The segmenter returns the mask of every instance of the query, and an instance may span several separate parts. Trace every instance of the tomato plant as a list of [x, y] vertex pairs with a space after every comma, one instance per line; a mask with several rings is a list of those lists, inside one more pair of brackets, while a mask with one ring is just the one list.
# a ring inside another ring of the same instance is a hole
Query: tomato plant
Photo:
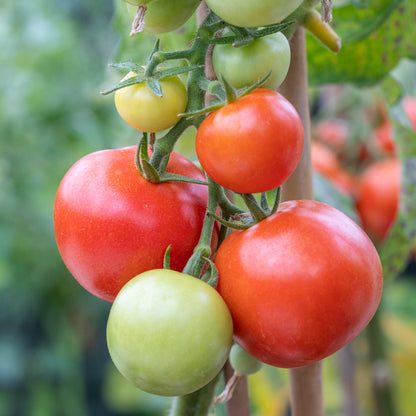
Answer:
[[363, 227], [372, 238], [377, 242], [383, 241], [395, 219], [398, 211], [400, 188], [400, 172], [401, 170], [399, 160], [394, 158], [373, 163], [363, 172], [358, 181], [356, 201], [357, 209], [361, 219]]
[[235, 192], [248, 193], [268, 191], [276, 188], [282, 184], [294, 170], [302, 154], [304, 137], [302, 123], [298, 114], [292, 105], [279, 93], [265, 89], [257, 89], [207, 116], [200, 126], [197, 132], [195, 146], [199, 161], [208, 175], [219, 184]]
[[382, 269], [377, 251], [368, 237], [357, 225], [344, 214], [332, 207], [315, 201], [300, 201], [281, 202], [278, 212], [244, 231], [235, 231], [228, 236], [218, 249], [215, 261], [219, 274], [218, 290], [230, 309], [232, 315], [236, 340], [247, 352], [265, 363], [280, 367], [296, 367], [308, 365], [333, 353], [351, 341], [367, 324], [377, 309], [382, 291]]
[[[160, 80], [160, 84], [162, 92], [162, 96], [158, 98], [144, 82], [139, 84], [132, 85], [119, 89], [115, 93], [115, 105], [117, 110], [120, 115], [129, 125], [138, 130], [144, 132], [159, 132], [171, 127], [179, 121], [180, 117], [179, 115], [185, 111], [187, 103], [187, 97], [186, 88], [178, 76], [165, 78]], [[125, 80], [137, 74], [130, 72], [122, 79]]]
[[218, 374], [227, 360], [232, 341], [232, 320], [227, 307], [218, 293], [209, 285], [196, 278], [170, 270], [151, 270], [136, 277], [127, 283], [118, 294], [111, 308], [107, 326], [107, 341], [110, 354], [116, 366], [123, 375], [142, 390], [158, 395], [175, 396], [188, 394], [204, 386]]
[[[56, 195], [54, 210], [54, 221], [56, 241], [61, 255], [69, 270], [82, 286], [95, 295], [111, 302], [123, 285], [136, 275], [147, 270], [162, 267], [165, 250], [171, 245], [171, 267], [175, 270], [182, 270], [198, 241], [203, 223], [208, 196], [207, 186], [181, 182], [169, 182], [157, 184], [150, 183], [141, 176], [135, 165], [135, 146], [121, 149], [99, 151], [83, 157], [71, 167], [62, 180]], [[168, 172], [179, 174], [201, 180], [205, 177], [196, 166], [184, 157], [173, 153], [168, 163]]]
[[289, 68], [290, 60], [290, 49], [288, 39], [280, 32], [253, 40], [250, 44], [236, 47], [228, 44], [215, 46], [212, 59], [215, 72], [218, 78], [221, 73], [231, 85], [236, 88], [248, 87], [261, 79], [271, 70], [271, 75], [261, 87], [275, 90], [279, 87], [286, 77]]
[[[198, 0], [178, 0], [174, 1], [170, 0], [153, 0], [147, 5], [147, 9], [144, 16], [144, 23], [143, 30], [150, 33], [156, 33], [156, 34], [168, 32], [175, 30], [184, 24], [191, 16], [195, 11], [200, 1]], [[136, 7], [130, 4], [127, 4], [129, 14], [133, 17], [135, 16], [137, 9], [137, 5], [145, 3], [141, 1], [134, 3]]]
[[247, 27], [264, 26], [279, 22], [285, 18], [301, 5], [303, 0], [294, 0], [290, 1], [282, 0], [259, 0], [255, 2], [246, 0], [241, 1], [237, 0], [230, 0], [226, 1], [220, 0], [207, 0], [206, 2], [211, 10], [227, 22], [237, 26]]

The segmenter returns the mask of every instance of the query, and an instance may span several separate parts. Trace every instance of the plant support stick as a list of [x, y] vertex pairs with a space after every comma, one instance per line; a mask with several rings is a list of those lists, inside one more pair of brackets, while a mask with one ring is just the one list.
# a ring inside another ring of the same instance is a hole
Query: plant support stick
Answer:
[[[313, 199], [313, 188], [310, 143], [310, 119], [308, 94], [307, 71], [306, 53], [304, 29], [299, 27], [295, 32], [291, 40], [291, 65], [285, 81], [279, 91], [292, 103], [299, 113], [302, 120], [305, 133], [305, 144], [301, 160], [297, 168], [282, 188], [282, 200], [303, 199]], [[322, 363], [318, 362], [308, 366], [289, 370], [290, 372], [291, 404], [292, 416], [323, 416], [322, 373]]]

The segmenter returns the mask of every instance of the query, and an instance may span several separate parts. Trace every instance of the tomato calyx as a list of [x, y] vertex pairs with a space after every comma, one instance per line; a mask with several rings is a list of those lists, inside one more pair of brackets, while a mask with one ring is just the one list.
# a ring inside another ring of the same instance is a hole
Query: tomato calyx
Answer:
[[[245, 230], [251, 227], [257, 223], [274, 214], [278, 209], [280, 201], [281, 190], [280, 186], [276, 191], [272, 207], [271, 205], [270, 207], [266, 193], [260, 193], [260, 204], [253, 194], [240, 194], [246, 205], [249, 211], [250, 212], [240, 211], [236, 211], [228, 215], [223, 211], [223, 217], [218, 216], [213, 211], [208, 211], [208, 215], [213, 217], [219, 222], [226, 227], [237, 230]], [[222, 206], [220, 202], [220, 207]]]
[[208, 183], [204, 181], [184, 176], [166, 172], [168, 157], [165, 158], [165, 162], [158, 171], [150, 162], [150, 159], [148, 153], [149, 144], [148, 137], [148, 133], [143, 133], [139, 141], [136, 152], [135, 161], [136, 168], [137, 168], [143, 178], [152, 183], [159, 183], [175, 181], [204, 185], [208, 185]]
[[219, 74], [219, 81], [203, 82], [198, 85], [206, 91], [211, 93], [218, 98], [213, 100], [214, 104], [197, 110], [188, 111], [179, 115], [183, 117], [191, 117], [203, 115], [220, 109], [223, 107], [252, 92], [256, 89], [260, 87], [267, 81], [271, 74], [270, 70], [265, 76], [253, 84], [245, 88], [239, 89], [234, 88], [226, 79], [222, 74]]

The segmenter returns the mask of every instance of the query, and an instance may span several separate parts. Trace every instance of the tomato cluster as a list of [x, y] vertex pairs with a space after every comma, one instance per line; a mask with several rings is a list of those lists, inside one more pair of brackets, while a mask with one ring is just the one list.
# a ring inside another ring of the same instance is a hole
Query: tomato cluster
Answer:
[[[252, 374], [265, 363], [281, 367], [298, 367], [320, 360], [344, 346], [364, 328], [377, 309], [382, 290], [382, 270], [376, 250], [364, 231], [338, 210], [320, 202], [299, 200], [268, 205], [268, 191], [278, 191], [296, 169], [304, 149], [303, 123], [294, 106], [275, 89], [284, 81], [290, 64], [290, 45], [284, 34], [242, 30], [234, 26], [252, 27], [273, 24], [287, 18], [303, 1], [264, 0], [251, 4], [245, 2], [206, 0], [214, 12], [188, 51], [163, 54], [156, 45], [144, 69], [131, 63], [122, 66], [131, 70], [115, 89], [115, 106], [121, 117], [133, 128], [143, 133], [138, 146], [100, 151], [84, 156], [69, 169], [58, 188], [54, 209], [54, 225], [58, 249], [69, 270], [82, 286], [96, 296], [113, 303], [107, 325], [107, 341], [111, 358], [121, 373], [139, 388], [158, 395], [177, 396], [194, 392], [214, 379], [229, 358], [237, 373]], [[132, 4], [148, 7], [143, 30], [159, 33], [180, 26], [195, 9], [198, 1], [184, 0], [174, 3], [164, 0], [147, 0]], [[214, 43], [226, 25], [225, 36], [233, 32], [243, 44], [216, 44], [213, 55], [214, 68], [221, 83], [209, 83], [201, 71], [209, 44]], [[195, 150], [202, 169], [173, 151], [175, 142], [188, 126], [197, 126]], [[189, 67], [157, 70], [158, 64], [174, 59], [188, 59]], [[201, 109], [205, 89], [218, 92], [213, 107]], [[227, 197], [232, 192], [241, 194], [246, 206], [238, 207]], [[253, 58], [263, 61], [240, 74], [235, 68], [246, 67]], [[219, 229], [216, 219], [225, 227], [247, 228], [227, 235], [226, 228]], [[187, 88], [177, 75], [189, 70]], [[168, 130], [165, 135], [156, 139], [153, 133]], [[153, 138], [149, 145], [147, 132]]]
[[[399, 209], [402, 171], [397, 153], [396, 143], [393, 133], [392, 121], [387, 115], [385, 110], [381, 107], [369, 120], [370, 126], [372, 117], [376, 120], [367, 139], [355, 143], [350, 141], [348, 126], [344, 120], [338, 119], [324, 119], [316, 123], [314, 127], [314, 140], [312, 144], [312, 162], [315, 170], [329, 180], [342, 192], [346, 193], [352, 200], [357, 210], [363, 228], [375, 243], [382, 244], [386, 239], [397, 217]], [[403, 108], [413, 130], [416, 132], [416, 99], [410, 96], [405, 96], [402, 101]]]

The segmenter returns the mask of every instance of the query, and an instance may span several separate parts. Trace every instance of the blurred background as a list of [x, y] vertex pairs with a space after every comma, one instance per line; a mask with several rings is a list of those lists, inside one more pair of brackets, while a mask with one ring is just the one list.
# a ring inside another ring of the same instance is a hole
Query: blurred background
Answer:
[[[101, 96], [100, 91], [118, 82], [121, 76], [107, 66], [110, 62], [131, 59], [143, 64], [156, 38], [141, 34], [133, 41], [128, 38], [129, 24], [122, 1], [102, 0], [2, 0], [0, 9], [0, 416], [84, 416], [165, 415], [171, 400], [143, 393], [133, 387], [118, 374], [110, 360], [105, 341], [105, 328], [110, 304], [91, 296], [71, 277], [61, 260], [55, 244], [52, 219], [54, 196], [61, 179], [70, 166], [83, 155], [101, 149], [136, 144], [137, 134], [118, 117], [111, 96]], [[411, 242], [407, 241], [399, 276], [388, 281], [378, 321], [357, 338], [349, 347], [324, 362], [325, 405], [328, 415], [384, 415], [376, 408], [381, 399], [384, 408], [391, 406], [394, 415], [410, 416], [416, 414], [416, 302], [416, 270], [411, 252]], [[316, 187], [317, 198], [337, 205], [355, 219], [360, 221], [354, 202], [357, 177], [371, 164], [380, 159], [397, 156], [393, 131], [389, 126], [386, 133], [393, 142], [388, 151], [377, 141], [377, 128], [392, 120], [383, 94], [375, 88], [359, 88], [351, 85], [321, 86], [316, 84], [310, 88], [314, 140], [333, 155], [324, 157], [315, 149]], [[254, 416], [275, 416], [288, 414], [288, 380], [286, 371], [267, 367], [249, 379]], [[407, 95], [416, 97], [416, 68], [413, 61], [403, 60], [396, 74]], [[184, 28], [172, 35], [162, 35], [162, 45], [165, 49], [182, 47], [192, 38], [195, 21], [191, 20]], [[192, 157], [192, 133], [180, 143], [180, 150]], [[216, 414], [225, 414], [221, 405], [216, 408]], [[332, 169], [325, 168], [332, 159]]]

